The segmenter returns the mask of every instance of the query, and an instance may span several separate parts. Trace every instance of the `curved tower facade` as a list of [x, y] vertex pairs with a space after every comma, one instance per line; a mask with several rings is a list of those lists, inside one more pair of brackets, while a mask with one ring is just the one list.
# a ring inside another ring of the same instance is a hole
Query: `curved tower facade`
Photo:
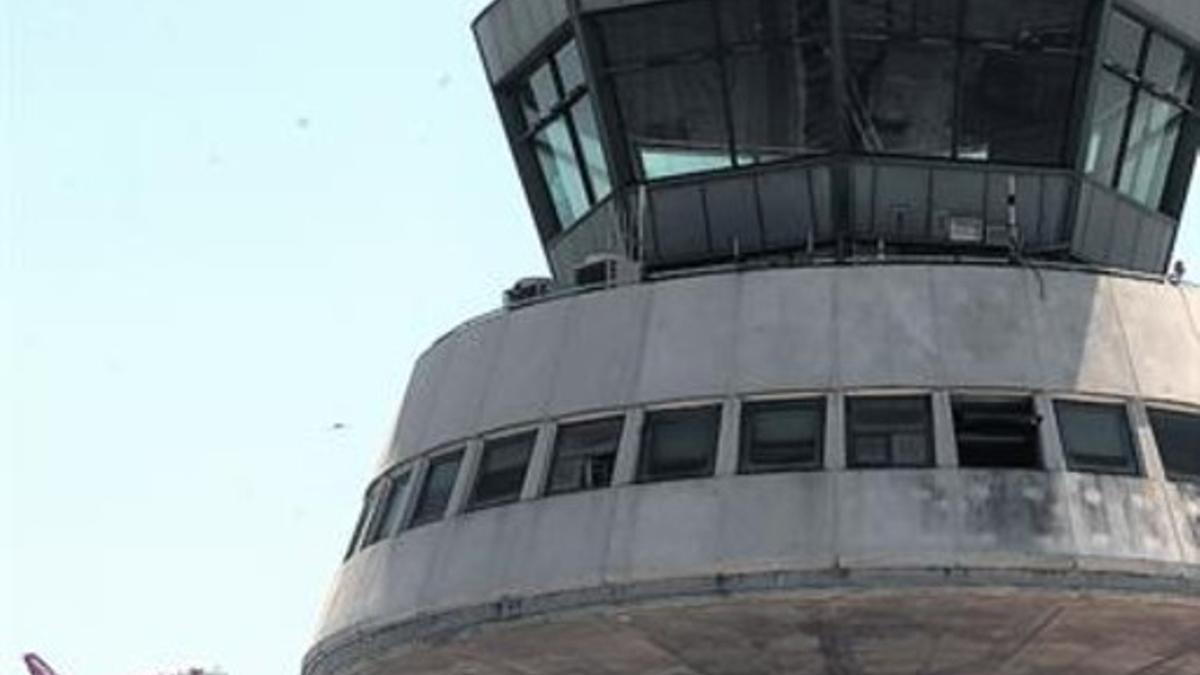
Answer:
[[1200, 3], [1160, 0], [497, 0], [475, 22], [476, 37], [551, 270], [550, 277], [523, 279], [505, 294], [504, 308], [466, 322], [433, 345], [415, 364], [394, 436], [366, 490], [362, 512], [303, 668], [305, 675], [566, 675], [982, 674], [1197, 675], [1200, 661], [1200, 290], [1181, 282], [1169, 263], [1200, 140]]

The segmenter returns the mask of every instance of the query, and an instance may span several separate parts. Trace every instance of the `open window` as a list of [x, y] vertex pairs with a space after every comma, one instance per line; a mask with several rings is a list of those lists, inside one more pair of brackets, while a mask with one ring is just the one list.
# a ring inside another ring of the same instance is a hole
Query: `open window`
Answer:
[[1136, 475], [1140, 472], [1132, 433], [1124, 404], [1114, 404], [1059, 400], [1054, 403], [1064, 452], [1068, 469], [1072, 471], [1128, 475]]
[[1033, 400], [1028, 397], [1004, 397], [958, 396], [952, 399], [953, 416], [960, 466], [966, 468], [991, 468], [1036, 469], [1041, 467], [1039, 432], [1040, 419], [1034, 408]]

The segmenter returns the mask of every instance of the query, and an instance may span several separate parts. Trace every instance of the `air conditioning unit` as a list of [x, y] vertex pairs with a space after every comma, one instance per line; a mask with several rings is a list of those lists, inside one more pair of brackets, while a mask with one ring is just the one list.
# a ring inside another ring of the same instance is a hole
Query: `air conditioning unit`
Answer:
[[586, 257], [583, 263], [573, 269], [573, 281], [576, 286], [607, 286], [629, 281], [635, 281], [638, 277], [637, 267], [634, 262], [623, 256], [614, 254], [596, 254]]
[[554, 283], [552, 279], [543, 277], [529, 277], [520, 279], [510, 288], [504, 292], [504, 306], [509, 309], [549, 295], [554, 289]]

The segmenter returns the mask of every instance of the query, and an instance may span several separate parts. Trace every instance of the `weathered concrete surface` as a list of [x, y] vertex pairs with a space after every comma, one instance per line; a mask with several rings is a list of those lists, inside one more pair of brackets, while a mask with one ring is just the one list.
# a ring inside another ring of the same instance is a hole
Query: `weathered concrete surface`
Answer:
[[700, 599], [684, 603], [633, 605], [509, 623], [405, 647], [382, 632], [373, 641], [309, 663], [308, 675], [576, 675], [637, 673], [641, 675], [989, 675], [1196, 675], [1200, 670], [1200, 600], [1183, 598], [1039, 590], [942, 588], [938, 589], [822, 591], [725, 597], [717, 601]]
[[884, 387], [993, 387], [1120, 396], [1200, 404], [1200, 367], [1187, 367], [1200, 362], [1200, 290], [1082, 273], [971, 266], [884, 266], [822, 269], [794, 269], [702, 276], [616, 289], [549, 302], [467, 324], [433, 346], [417, 363], [393, 444], [381, 460], [383, 466], [504, 426], [600, 409], [618, 409], [676, 399], [731, 396], [765, 392]]

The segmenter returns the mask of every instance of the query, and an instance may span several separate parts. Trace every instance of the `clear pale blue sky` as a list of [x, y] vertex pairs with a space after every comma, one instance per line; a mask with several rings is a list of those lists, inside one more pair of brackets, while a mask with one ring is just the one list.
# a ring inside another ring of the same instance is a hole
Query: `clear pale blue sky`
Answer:
[[[388, 434], [412, 361], [431, 340], [466, 317], [493, 308], [511, 280], [544, 268], [467, 28], [485, 0], [315, 2], [311, 0], [0, 0], [0, 464], [0, 673], [16, 673], [20, 652], [37, 649], [65, 675], [144, 675], [175, 664], [220, 664], [232, 675], [296, 675], [324, 591], [353, 525], [359, 495]], [[1181, 253], [1200, 269], [1200, 222], [1192, 216]]]

